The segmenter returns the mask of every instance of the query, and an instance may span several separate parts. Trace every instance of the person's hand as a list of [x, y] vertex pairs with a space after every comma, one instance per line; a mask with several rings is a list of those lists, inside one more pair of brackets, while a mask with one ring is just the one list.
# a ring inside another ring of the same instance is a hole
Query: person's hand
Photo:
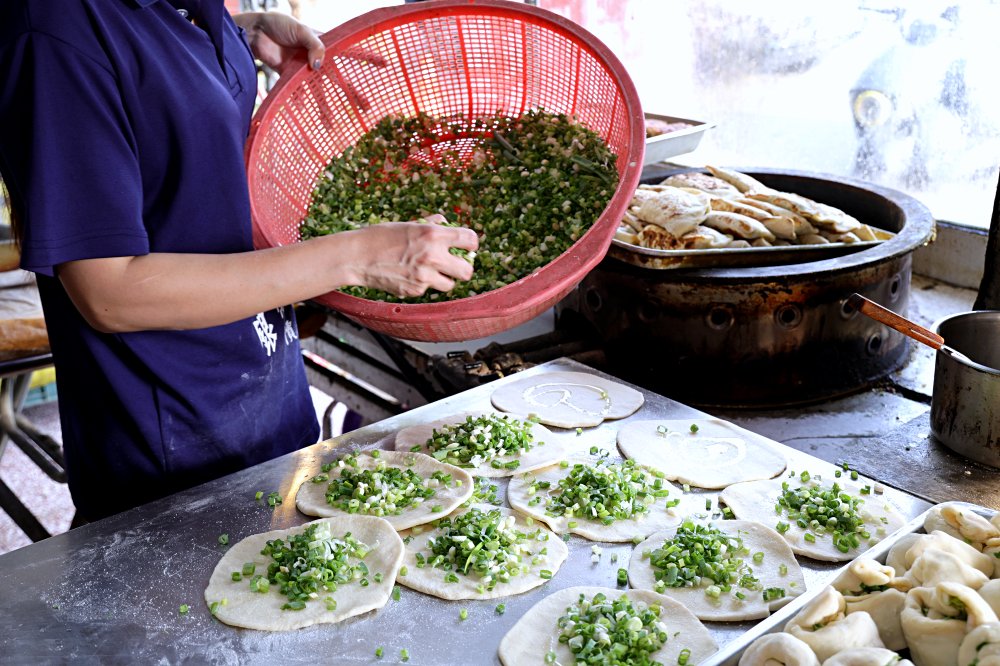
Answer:
[[421, 296], [428, 288], [446, 292], [454, 288], [456, 280], [466, 281], [472, 277], [473, 267], [469, 260], [450, 253], [452, 247], [475, 251], [478, 247], [478, 238], [475, 232], [466, 228], [440, 226], [445, 221], [442, 215], [433, 215], [426, 219], [429, 223], [382, 223], [351, 233], [364, 234], [362, 244], [365, 250], [363, 255], [345, 259], [353, 265], [348, 270], [358, 278], [354, 282], [362, 286], [380, 289], [402, 297]]
[[288, 15], [276, 12], [250, 12], [234, 15], [233, 20], [247, 32], [248, 41], [255, 57], [266, 65], [280, 72], [285, 63], [294, 58], [301, 50], [305, 50], [307, 61], [312, 69], [319, 69], [322, 64], [325, 50], [323, 43], [312, 29]]

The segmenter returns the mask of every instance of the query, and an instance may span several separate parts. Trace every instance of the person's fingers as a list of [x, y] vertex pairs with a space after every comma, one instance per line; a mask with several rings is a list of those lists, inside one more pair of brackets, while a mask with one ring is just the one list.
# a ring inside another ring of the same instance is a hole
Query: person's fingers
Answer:
[[313, 70], [317, 70], [321, 68], [325, 52], [325, 48], [322, 42], [312, 29], [308, 28], [305, 24], [297, 23], [298, 45], [307, 50], [307, 60]]
[[453, 239], [450, 243], [451, 246], [471, 251], [477, 250], [479, 245], [479, 239], [477, 234], [473, 230], [463, 227], [451, 228], [454, 233]]
[[465, 281], [469, 280], [473, 276], [474, 270], [474, 266], [466, 259], [449, 253], [446, 258], [442, 261], [438, 268], [441, 273], [458, 280]]

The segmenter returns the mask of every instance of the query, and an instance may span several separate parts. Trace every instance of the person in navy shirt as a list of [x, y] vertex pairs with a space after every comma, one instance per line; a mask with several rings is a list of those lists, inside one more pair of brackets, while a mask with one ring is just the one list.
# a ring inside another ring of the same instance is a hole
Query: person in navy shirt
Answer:
[[227, 14], [222, 0], [4, 0], [0, 5], [0, 174], [7, 186], [21, 244], [23, 268], [36, 272], [54, 359], [69, 486], [80, 516], [94, 520], [316, 442], [318, 431], [299, 350], [292, 304], [349, 284], [376, 287], [402, 295], [417, 295], [430, 288], [446, 291], [471, 276], [471, 265], [448, 252], [450, 247], [477, 248], [475, 232], [431, 224], [393, 223], [254, 252], [243, 153], [257, 89], [253, 56], [274, 68], [305, 47], [313, 67], [320, 66], [324, 47], [312, 31], [288, 16], [272, 13]]

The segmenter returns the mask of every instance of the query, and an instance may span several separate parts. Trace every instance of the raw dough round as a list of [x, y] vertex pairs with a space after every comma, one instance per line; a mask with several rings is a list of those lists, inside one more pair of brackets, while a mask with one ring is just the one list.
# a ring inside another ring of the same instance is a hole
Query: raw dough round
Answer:
[[[558, 437], [542, 425], [535, 423], [530, 427], [535, 442], [532, 448], [517, 454], [499, 456], [494, 459], [504, 462], [519, 460], [519, 466], [515, 469], [493, 468], [490, 461], [485, 461], [477, 467], [464, 468], [474, 475], [495, 478], [512, 476], [523, 472], [545, 467], [571, 454], [582, 450], [583, 443], [568, 437]], [[469, 416], [487, 415], [496, 412], [466, 412], [424, 424], [407, 427], [397, 433], [393, 446], [395, 450], [410, 452], [416, 446], [421, 446], [420, 452], [429, 453], [428, 449], [424, 446], [431, 437], [434, 430], [443, 426], [462, 423]]]
[[[358, 452], [356, 470], [375, 469], [380, 462], [389, 467], [409, 469], [434, 485], [439, 482], [430, 478], [437, 471], [452, 475], [452, 486], [435, 485], [435, 496], [402, 510], [400, 514], [383, 516], [397, 531], [434, 520], [451, 512], [472, 495], [475, 482], [469, 473], [459, 468], [439, 462], [431, 457], [420, 453], [379, 450], [379, 458], [372, 457], [371, 452]], [[328, 503], [325, 496], [330, 481], [315, 483], [308, 479], [301, 484], [296, 494], [296, 506], [302, 513], [313, 516], [328, 517], [342, 515], [352, 515]], [[335, 465], [328, 474], [331, 480], [339, 478], [344, 468]], [[434, 507], [441, 507], [435, 512]]]
[[[709, 523], [709, 526], [742, 539], [747, 551], [741, 557], [762, 586], [757, 590], [746, 589], [734, 583], [730, 592], [724, 592], [716, 600], [705, 594], [705, 587], [666, 587], [661, 593], [676, 600], [701, 620], [722, 621], [739, 621], [763, 618], [805, 591], [804, 577], [791, 549], [776, 531], [758, 522], [739, 520], [722, 520]], [[643, 553], [657, 549], [668, 539], [674, 539], [677, 527], [652, 534], [636, 547], [631, 557], [628, 571], [630, 585], [637, 589], [653, 590], [656, 582], [654, 570], [648, 557], [643, 557]], [[783, 588], [786, 596], [769, 602], [763, 600], [762, 591], [768, 588]], [[765, 553], [761, 563], [753, 562], [752, 555], [759, 552]], [[735, 596], [737, 590], [747, 597], [742, 601]], [[781, 575], [780, 568], [783, 563], [787, 572]]]
[[[618, 447], [626, 457], [664, 472], [670, 480], [702, 488], [717, 489], [739, 482], [773, 478], [786, 468], [786, 459], [771, 440], [724, 421], [716, 419], [689, 419], [685, 420], [646, 420], [627, 423], [618, 431]], [[692, 425], [698, 428], [692, 433]]]
[[[663, 479], [662, 486], [670, 491], [668, 496], [655, 499], [650, 505], [650, 511], [628, 520], [616, 520], [608, 525], [580, 517], [550, 516], [545, 511], [545, 505], [553, 490], [559, 489], [559, 481], [567, 477], [575, 464], [595, 465], [600, 462], [607, 464], [621, 464], [621, 462], [579, 456], [567, 459], [568, 467], [556, 465], [544, 469], [514, 477], [508, 486], [507, 497], [509, 504], [519, 511], [543, 522], [558, 533], [570, 532], [591, 540], [609, 542], [626, 542], [678, 525], [685, 516], [704, 508], [704, 497], [694, 499]], [[548, 490], [539, 490], [534, 496], [529, 494], [533, 480], [546, 481], [551, 484]], [[666, 507], [667, 502], [679, 498], [680, 504], [671, 508]], [[535, 496], [543, 498], [537, 505], [529, 504]], [[575, 527], [569, 528], [569, 522], [578, 523]], [[650, 482], [654, 477], [646, 470]]]
[[[320, 623], [334, 623], [384, 606], [391, 594], [397, 573], [403, 558], [403, 542], [389, 523], [382, 518], [352, 515], [326, 518], [289, 529], [272, 531], [247, 537], [231, 547], [216, 566], [205, 592], [206, 603], [227, 600], [218, 606], [214, 617], [227, 624], [253, 629], [276, 631], [297, 629]], [[289, 599], [281, 593], [277, 584], [272, 584], [266, 593], [253, 592], [249, 586], [249, 580], [232, 581], [232, 572], [241, 570], [245, 563], [255, 563], [257, 574], [265, 574], [272, 559], [261, 553], [269, 540], [284, 539], [303, 532], [309, 524], [327, 522], [334, 537], [341, 537], [347, 533], [371, 548], [364, 561], [372, 573], [382, 572], [381, 583], [370, 577], [368, 586], [362, 586], [357, 582], [346, 584], [330, 594], [338, 604], [334, 611], [327, 610], [322, 599], [310, 601], [303, 610], [280, 610]]]
[[506, 383], [494, 390], [491, 399], [494, 406], [503, 411], [522, 414], [533, 414], [544, 424], [565, 428], [587, 427], [600, 425], [605, 419], [619, 419], [630, 415], [639, 409], [644, 401], [643, 393], [614, 381], [590, 373], [560, 371], [529, 376]]
[[[873, 492], [867, 495], [860, 494], [861, 488], [866, 485], [872, 488], [873, 482], [862, 479], [855, 481], [844, 478], [824, 478], [819, 483], [814, 476], [803, 485], [798, 475], [786, 475], [776, 479], [756, 481], [734, 484], [724, 489], [719, 495], [719, 501], [727, 505], [738, 518], [760, 522], [772, 528], [782, 521], [789, 525], [789, 529], [782, 535], [796, 554], [827, 561], [846, 561], [854, 558], [902, 526], [906, 521], [888, 497]], [[830, 488], [834, 482], [846, 493], [866, 500], [860, 507], [865, 526], [872, 537], [868, 540], [862, 540], [858, 548], [843, 553], [835, 547], [829, 533], [815, 533], [815, 542], [811, 543], [804, 538], [805, 533], [812, 531], [800, 527], [793, 521], [788, 520], [784, 511], [781, 515], [775, 514], [775, 507], [782, 492], [782, 482], [788, 482], [791, 490], [804, 486]]]
[[660, 620], [665, 624], [669, 638], [660, 650], [650, 655], [651, 660], [664, 664], [677, 664], [681, 650], [690, 649], [689, 664], [698, 664], [715, 652], [717, 647], [708, 630], [691, 612], [669, 597], [644, 590], [624, 590], [599, 587], [582, 586], [562, 589], [546, 597], [529, 609], [501, 640], [497, 654], [504, 666], [534, 666], [545, 663], [545, 656], [550, 650], [557, 654], [556, 664], [573, 664], [575, 660], [569, 648], [558, 641], [560, 629], [557, 623], [568, 607], [577, 604], [581, 594], [589, 600], [599, 593], [603, 593], [611, 602], [626, 594], [633, 604], [659, 605], [661, 609]]
[[[481, 583], [481, 577], [475, 574], [467, 575], [457, 572], [458, 582], [450, 583], [445, 581], [446, 572], [442, 569], [426, 566], [421, 568], [417, 566], [416, 553], [421, 552], [426, 556], [431, 552], [428, 546], [429, 540], [441, 534], [443, 530], [429, 525], [400, 533], [402, 539], [413, 538], [405, 544], [405, 552], [402, 564], [407, 567], [407, 575], [398, 577], [398, 584], [447, 600], [472, 599], [489, 599], [519, 594], [544, 584], [548, 580], [540, 576], [539, 571], [548, 570], [554, 576], [568, 555], [568, 548], [559, 537], [538, 524], [528, 525], [523, 518], [508, 509], [487, 504], [475, 504], [468, 508], [457, 511], [449, 517], [453, 518], [477, 507], [484, 512], [499, 511], [505, 516], [514, 516], [517, 529], [529, 535], [535, 533], [544, 540], [528, 538], [528, 543], [536, 545], [532, 550], [532, 556], [527, 558], [528, 571], [514, 577], [508, 583], [498, 583], [493, 589], [480, 593], [476, 589]], [[537, 563], [531, 564], [535, 557], [541, 558]], [[547, 550], [543, 556], [538, 553], [543, 549]]]

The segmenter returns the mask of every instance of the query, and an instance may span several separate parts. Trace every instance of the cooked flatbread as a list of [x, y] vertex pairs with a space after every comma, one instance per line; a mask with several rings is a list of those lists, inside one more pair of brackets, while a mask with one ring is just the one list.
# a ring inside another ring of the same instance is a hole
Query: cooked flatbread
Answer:
[[[746, 551], [738, 556], [751, 571], [758, 583], [751, 589], [734, 583], [730, 591], [721, 593], [717, 599], [706, 595], [706, 586], [684, 587], [666, 587], [662, 593], [677, 601], [701, 620], [716, 621], [740, 621], [764, 618], [805, 591], [805, 580], [801, 569], [791, 549], [778, 533], [766, 525], [757, 522], [740, 520], [719, 520], [708, 525], [729, 535], [741, 538]], [[628, 574], [630, 586], [637, 589], [653, 590], [657, 580], [649, 557], [644, 555], [663, 546], [665, 541], [674, 539], [677, 531], [676, 527], [652, 535], [636, 546], [630, 559]], [[782, 588], [785, 596], [768, 601], [763, 598], [763, 591], [769, 588]], [[757, 563], [752, 557], [757, 553], [763, 553], [763, 558]], [[737, 591], [744, 596], [742, 600], [736, 596]]]
[[[531, 430], [534, 444], [531, 449], [517, 453], [511, 453], [494, 458], [501, 463], [506, 463], [516, 460], [520, 462], [516, 468], [494, 467], [491, 460], [484, 460], [477, 466], [466, 468], [470, 474], [495, 478], [505, 477], [548, 466], [571, 454], [583, 450], [584, 443], [575, 438], [555, 437], [552, 432], [538, 423], [532, 423]], [[393, 447], [396, 451], [409, 452], [420, 446], [419, 452], [431, 454], [425, 445], [432, 436], [434, 430], [443, 426], [462, 423], [470, 416], [474, 417], [497, 412], [478, 411], [465, 412], [426, 423], [403, 428], [396, 435]], [[527, 419], [516, 415], [509, 414], [503, 415], [522, 421]]]
[[643, 604], [647, 607], [655, 605], [660, 607], [660, 618], [669, 637], [660, 650], [650, 655], [652, 661], [663, 664], [678, 664], [681, 650], [689, 650], [688, 664], [701, 663], [716, 651], [717, 646], [709, 631], [692, 613], [670, 598], [650, 591], [613, 589], [600, 587], [581, 586], [567, 588], [553, 593], [538, 602], [521, 617], [500, 642], [498, 656], [503, 666], [535, 666], [546, 663], [546, 656], [550, 651], [556, 653], [555, 664], [574, 664], [575, 659], [569, 647], [559, 641], [560, 628], [557, 620], [566, 613], [567, 608], [578, 604], [581, 596], [589, 602], [599, 593], [604, 594], [610, 604], [625, 594], [634, 605]]
[[[873, 492], [867, 495], [859, 493], [863, 486], [873, 487], [873, 482], [863, 479], [856, 481], [844, 478], [817, 478], [813, 476], [803, 484], [799, 475], [794, 472], [774, 479], [739, 483], [729, 486], [720, 493], [719, 500], [730, 508], [737, 518], [757, 521], [773, 527], [782, 522], [789, 526], [783, 536], [796, 554], [827, 561], [844, 561], [852, 559], [903, 525], [906, 521], [899, 510], [889, 498]], [[794, 521], [788, 520], [787, 513], [776, 514], [775, 508], [782, 493], [782, 484], [787, 482], [792, 490], [802, 487], [830, 487], [834, 482], [846, 493], [864, 500], [860, 512], [870, 536], [869, 540], [862, 540], [858, 548], [845, 553], [836, 548], [829, 533], [816, 533], [798, 526]], [[815, 542], [810, 542], [805, 537], [807, 531], [815, 537]]]
[[762, 222], [774, 217], [772, 214], [758, 207], [733, 199], [728, 199], [720, 197], [713, 197], [710, 202], [711, 207], [713, 211], [729, 212], [736, 213], [755, 219]]
[[644, 398], [641, 392], [601, 376], [580, 372], [558, 371], [521, 378], [502, 384], [492, 393], [491, 401], [497, 409], [511, 413], [533, 415], [543, 424], [564, 428], [586, 427], [600, 425], [605, 419], [609, 420], [623, 418], [632, 414], [642, 406]]
[[680, 240], [683, 246], [688, 249], [704, 249], [725, 247], [733, 240], [732, 236], [725, 234], [710, 227], [700, 225], [692, 231], [685, 234]]
[[770, 191], [770, 188], [751, 176], [734, 170], [719, 167], [709, 166], [705, 167], [715, 176], [737, 188], [740, 192], [745, 194], [749, 192], [765, 192]]
[[861, 222], [852, 216], [839, 209], [829, 205], [817, 202], [815, 205], [818, 211], [814, 218], [814, 222], [819, 226], [830, 231], [838, 233], [844, 233], [852, 231], [862, 226]]
[[[346, 515], [346, 512], [328, 503], [326, 493], [330, 480], [338, 479], [345, 469], [362, 470], [368, 469], [373, 470], [381, 466], [411, 470], [423, 478], [425, 486], [434, 488], [435, 493], [433, 497], [407, 508], [397, 515], [387, 515], [383, 516], [397, 531], [429, 522], [449, 513], [470, 497], [474, 489], [473, 477], [464, 470], [438, 461], [430, 456], [419, 453], [379, 450], [379, 458], [373, 457], [371, 452], [362, 452], [355, 456], [357, 467], [347, 466], [334, 466], [328, 474], [329, 481], [313, 482], [311, 478], [301, 484], [296, 494], [296, 506], [303, 514], [324, 517]], [[437, 471], [452, 476], [451, 485], [442, 484], [431, 476]], [[360, 515], [368, 515], [362, 511]]]
[[721, 179], [711, 175], [697, 172], [687, 172], [673, 175], [661, 181], [660, 185], [691, 188], [699, 190], [718, 197], [727, 198], [733, 198], [741, 196], [741, 192], [731, 184]]
[[443, 569], [430, 566], [418, 566], [417, 553], [422, 553], [426, 560], [431, 552], [428, 541], [444, 533], [439, 527], [421, 526], [401, 533], [405, 550], [402, 563], [406, 568], [406, 576], [398, 576], [398, 584], [447, 600], [472, 599], [489, 599], [519, 594], [546, 583], [549, 579], [540, 577], [541, 570], [547, 570], [554, 576], [568, 555], [568, 548], [559, 537], [538, 524], [530, 525], [510, 509], [483, 504], [476, 504], [471, 507], [457, 511], [449, 517], [456, 517], [476, 507], [484, 512], [497, 511], [508, 517], [514, 517], [516, 529], [529, 535], [530, 554], [523, 554], [523, 563], [529, 569], [505, 583], [498, 583], [493, 590], [477, 591], [483, 577], [474, 572], [467, 573], [456, 572], [458, 582], [447, 582], [445, 578], [448, 572]]
[[[241, 571], [246, 563], [254, 563], [256, 575], [266, 575], [272, 557], [260, 554], [270, 540], [287, 538], [302, 533], [310, 523], [292, 528], [272, 531], [247, 537], [231, 547], [216, 566], [205, 592], [206, 603], [220, 602], [214, 615], [218, 620], [234, 626], [271, 631], [291, 630], [322, 623], [333, 623], [382, 607], [388, 601], [403, 558], [403, 542], [391, 525], [383, 518], [355, 515], [344, 515], [315, 521], [328, 523], [333, 537], [342, 537], [348, 533], [371, 549], [363, 560], [372, 574], [381, 572], [380, 582], [371, 577], [365, 587], [357, 581], [340, 585], [337, 590], [308, 602], [303, 610], [280, 610], [289, 599], [280, 592], [280, 584], [271, 584], [267, 593], [252, 592], [249, 577], [233, 582], [232, 573]], [[328, 610], [324, 600], [329, 595], [336, 603], [336, 610]]]
[[680, 236], [693, 229], [704, 220], [710, 209], [709, 198], [707, 194], [673, 187], [663, 187], [651, 197], [645, 197], [639, 206], [636, 215], [643, 222], [660, 226], [675, 236]]
[[718, 489], [739, 482], [773, 478], [786, 468], [786, 460], [775, 442], [732, 424], [718, 419], [689, 419], [685, 420], [644, 420], [627, 423], [618, 432], [618, 446], [625, 457], [663, 472], [669, 480], [703, 488]]
[[650, 224], [644, 227], [636, 237], [639, 245], [646, 248], [665, 250], [671, 250], [683, 248], [682, 240], [659, 226]]
[[775, 239], [775, 235], [759, 221], [743, 215], [719, 211], [713, 211], [704, 219], [704, 225], [734, 236], [748, 240], [762, 238], [769, 241]]
[[[699, 510], [704, 510], [704, 497], [687, 495], [679, 488], [666, 481], [661, 481], [663, 489], [670, 491], [666, 497], [653, 498], [649, 505], [650, 511], [628, 520], [616, 520], [606, 525], [596, 518], [556, 516], [548, 515], [545, 510], [548, 499], [560, 493], [559, 481], [567, 477], [575, 464], [595, 465], [599, 462], [594, 457], [576, 456], [567, 459], [567, 467], [556, 465], [512, 478], [507, 491], [507, 499], [511, 506], [521, 512], [543, 522], [560, 534], [568, 532], [594, 541], [615, 542], [627, 542], [679, 524], [684, 517]], [[548, 482], [550, 487], [531, 493], [531, 485], [536, 480], [543, 483]], [[680, 499], [680, 504], [667, 508], [668, 502]], [[613, 461], [602, 461], [611, 464], [620, 464]], [[647, 474], [651, 476], [650, 470], [646, 467]]]

